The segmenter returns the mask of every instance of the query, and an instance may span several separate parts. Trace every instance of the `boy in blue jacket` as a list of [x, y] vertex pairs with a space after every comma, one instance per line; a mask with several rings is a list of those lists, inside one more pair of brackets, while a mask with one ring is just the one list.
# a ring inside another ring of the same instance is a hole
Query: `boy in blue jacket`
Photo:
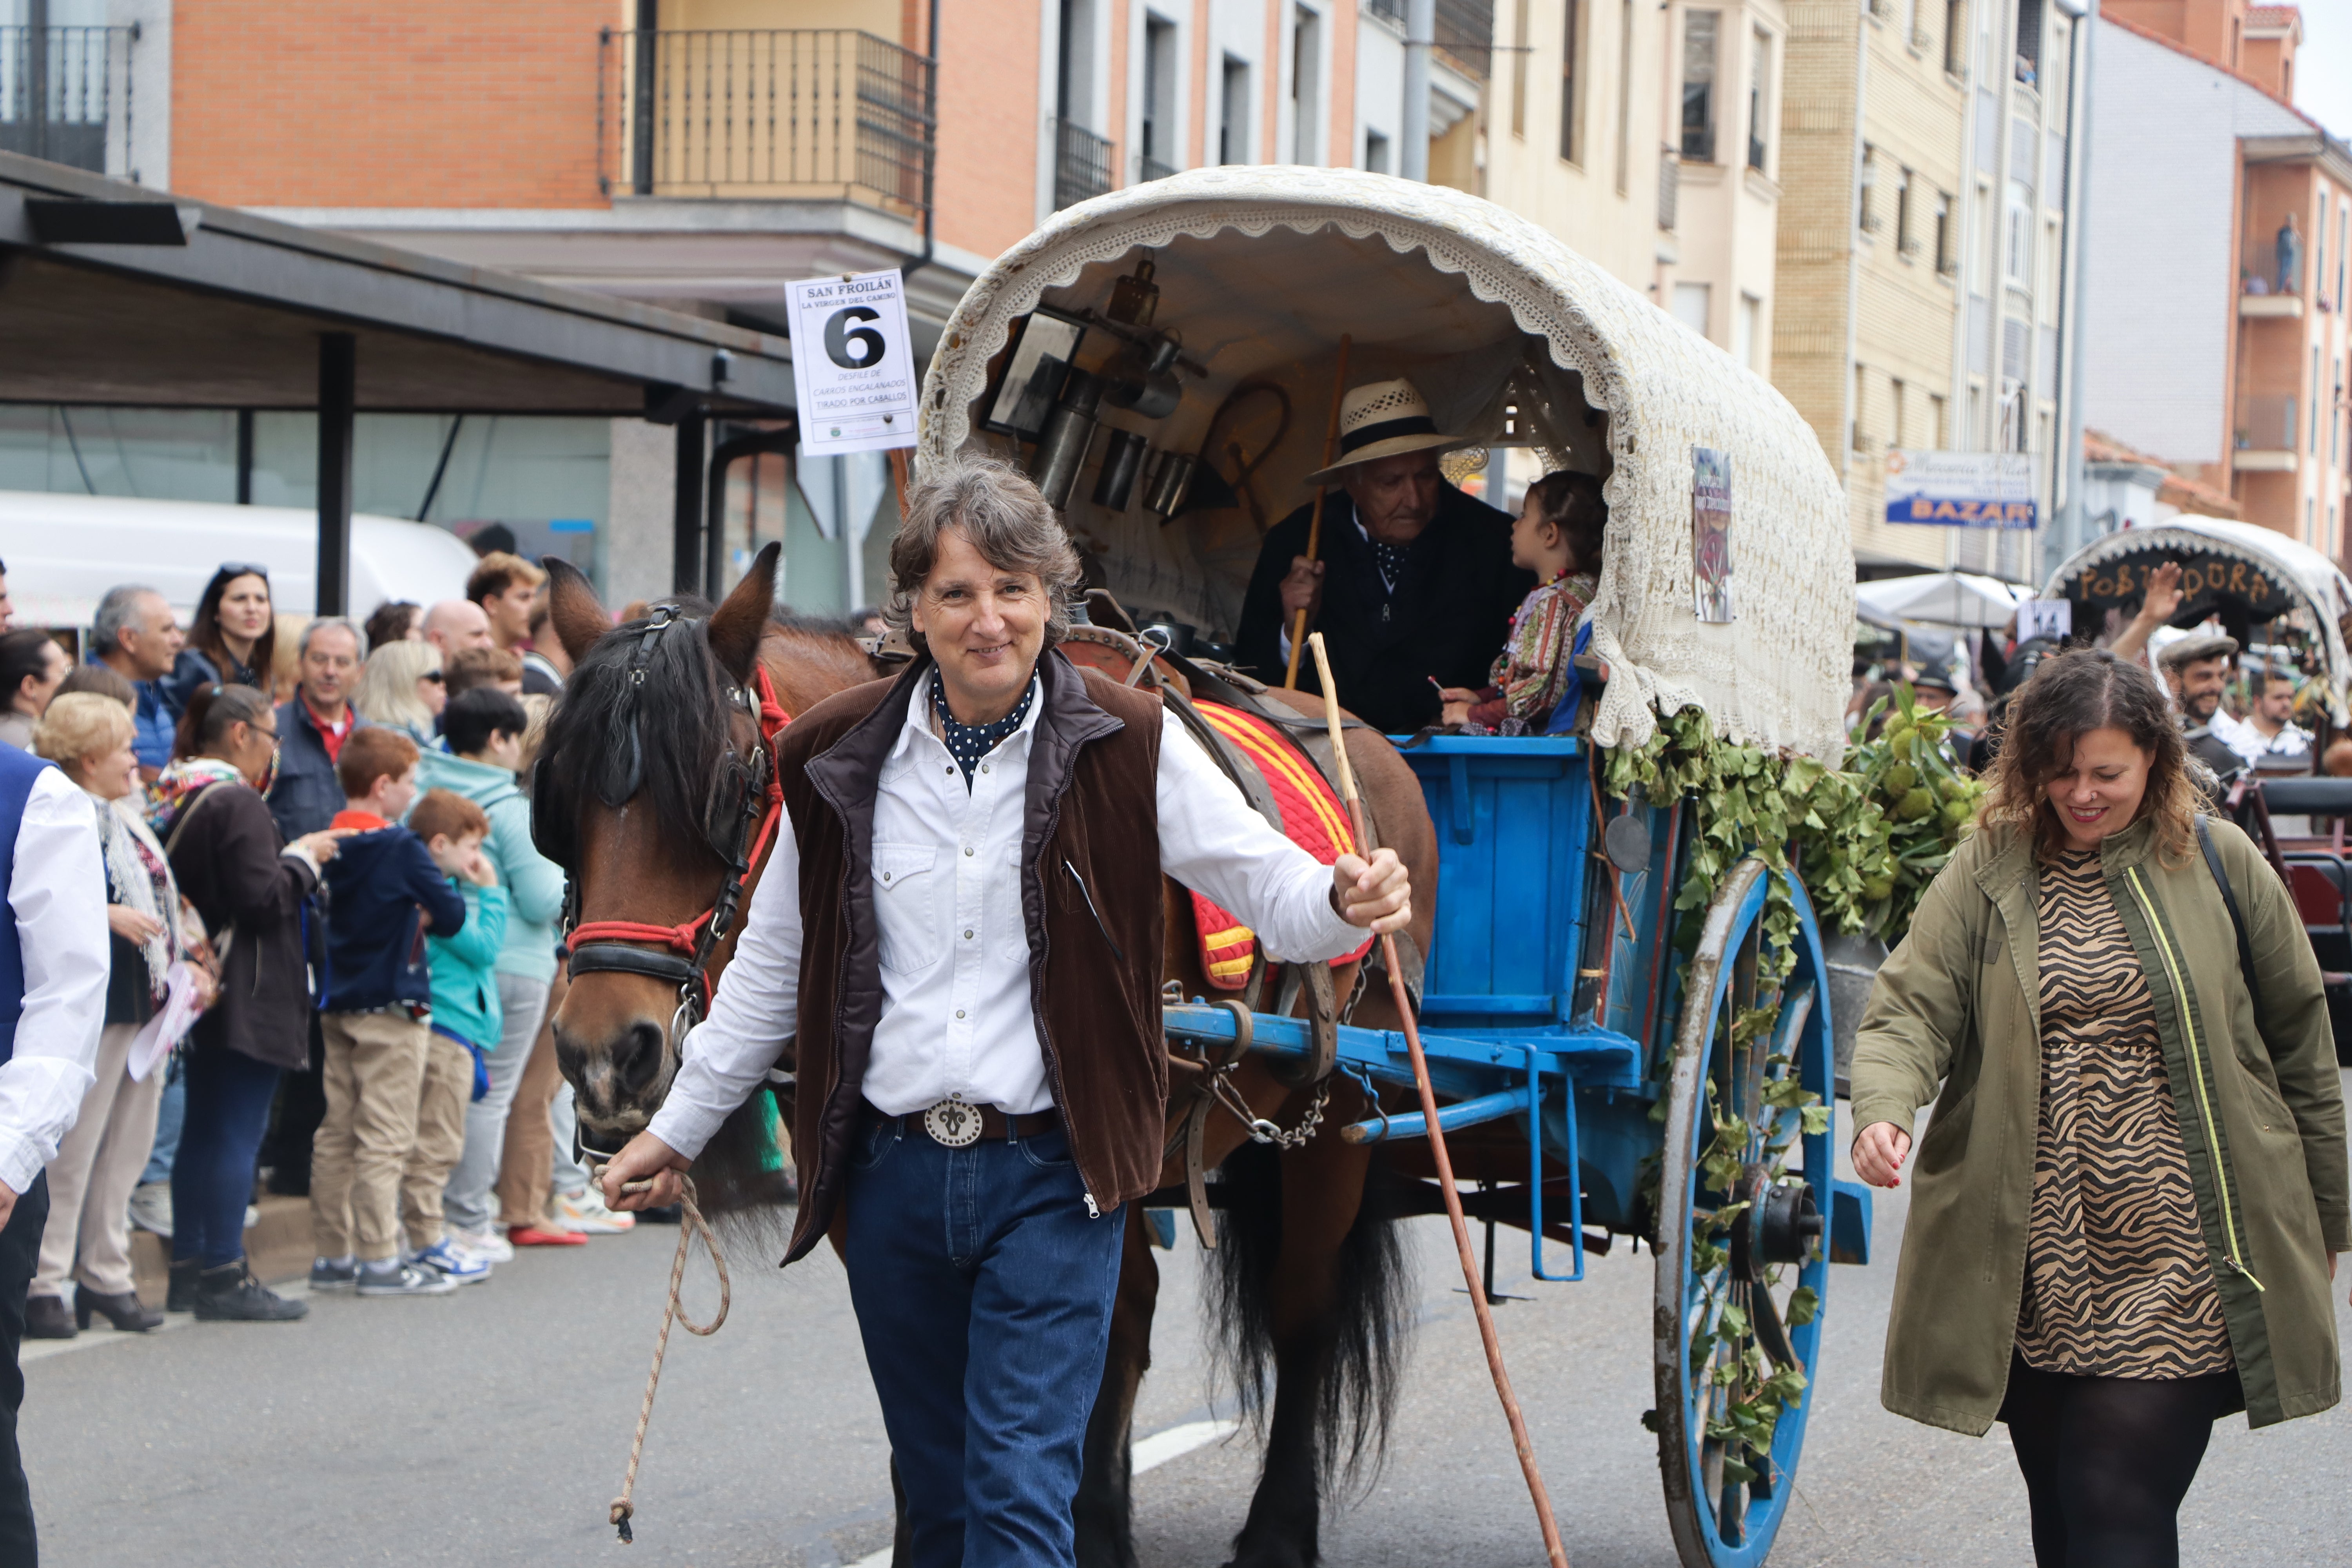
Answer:
[[311, 1206], [317, 1259], [310, 1277], [313, 1289], [355, 1289], [362, 1296], [446, 1294], [457, 1282], [436, 1270], [403, 1262], [400, 1243], [400, 1178], [414, 1142], [429, 1047], [430, 988], [425, 933], [455, 934], [466, 920], [466, 904], [415, 834], [397, 821], [415, 798], [418, 748], [404, 732], [388, 728], [363, 728], [344, 740], [335, 767], [347, 804], [331, 826], [347, 832], [325, 881], [329, 900], [326, 995], [321, 1004], [326, 1112], [314, 1138]]
[[432, 1012], [427, 1062], [418, 1111], [416, 1137], [402, 1173], [402, 1214], [409, 1247], [405, 1261], [432, 1268], [460, 1285], [487, 1280], [493, 1263], [462, 1246], [446, 1225], [444, 1195], [465, 1145], [470, 1105], [487, 1088], [481, 1059], [500, 1042], [501, 1006], [494, 972], [509, 917], [509, 900], [483, 847], [491, 825], [481, 806], [452, 791], [436, 789], [425, 792], [410, 813], [406, 824], [465, 900], [465, 922], [454, 935], [427, 937]]

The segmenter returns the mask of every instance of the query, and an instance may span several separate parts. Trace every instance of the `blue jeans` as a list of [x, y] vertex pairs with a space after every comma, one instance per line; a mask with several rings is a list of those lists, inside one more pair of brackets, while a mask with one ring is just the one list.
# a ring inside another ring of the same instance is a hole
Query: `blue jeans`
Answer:
[[236, 1261], [244, 1256], [244, 1215], [252, 1197], [257, 1159], [282, 1069], [223, 1047], [206, 1045], [187, 1057], [184, 1068], [185, 1118], [172, 1178], [174, 1217], [173, 1260], [195, 1259], [207, 1268]]
[[1101, 1379], [1119, 1268], [1123, 1224], [1118, 1209], [1090, 1219], [1066, 1135], [1059, 1129], [1024, 1140], [984, 1140], [959, 1151], [942, 1147], [921, 1131], [919, 1118], [886, 1119], [869, 1112], [853, 1152], [847, 1186], [846, 1263], [853, 1301], [905, 1495], [916, 1568], [1066, 1568], [1074, 1563], [1073, 1504], [1081, 1479], [1083, 1441]]
[[168, 1076], [159, 1101], [157, 1130], [150, 1158], [138, 1183], [142, 1185], [170, 1181], [184, 1121], [184, 1070], [182, 1061], [176, 1058], [169, 1064]]

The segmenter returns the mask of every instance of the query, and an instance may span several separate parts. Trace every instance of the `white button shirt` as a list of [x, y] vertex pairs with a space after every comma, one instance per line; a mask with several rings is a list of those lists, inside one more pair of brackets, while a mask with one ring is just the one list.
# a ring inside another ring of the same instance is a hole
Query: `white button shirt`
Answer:
[[[928, 688], [917, 691], [877, 783], [872, 875], [884, 1000], [862, 1086], [865, 1099], [886, 1114], [908, 1114], [953, 1096], [1021, 1115], [1048, 1108], [1053, 1100], [1031, 1007], [1028, 942], [1021, 909], [1020, 864], [1029, 756], [1043, 700], [1036, 685], [1024, 721], [982, 761], [968, 792], [960, 768], [930, 727]], [[1160, 872], [1204, 894], [1253, 927], [1266, 952], [1298, 962], [1327, 960], [1355, 950], [1367, 933], [1342, 921], [1330, 906], [1331, 871], [1268, 826], [1171, 713], [1163, 713], [1156, 788]], [[709, 1018], [688, 1036], [678, 1075], [648, 1130], [678, 1153], [696, 1156], [723, 1120], [759, 1087], [794, 1029], [802, 936], [797, 842], [788, 814], [751, 905], [735, 956], [719, 979]], [[1058, 859], [1038, 870], [1047, 879], [1075, 875]], [[1089, 885], [1086, 892], [1098, 907], [1113, 890]]]
[[25, 991], [10, 1059], [0, 1068], [0, 1183], [20, 1196], [38, 1176], [76, 1120], [85, 1096], [95, 1081], [94, 1066], [103, 1017], [111, 955], [106, 912], [106, 881], [90, 798], [57, 768], [47, 768], [34, 780], [14, 842], [8, 899], [21, 951]]

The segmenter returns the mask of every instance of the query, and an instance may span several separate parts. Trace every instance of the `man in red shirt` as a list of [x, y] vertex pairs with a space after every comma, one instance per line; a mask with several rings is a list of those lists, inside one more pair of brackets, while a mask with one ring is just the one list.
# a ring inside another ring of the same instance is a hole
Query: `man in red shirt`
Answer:
[[289, 840], [328, 827], [344, 800], [334, 771], [345, 739], [363, 721], [349, 703], [365, 657], [364, 634], [352, 621], [340, 616], [313, 619], [303, 630], [299, 648], [299, 677], [296, 696], [276, 710], [280, 749], [275, 782], [269, 792], [269, 806]]

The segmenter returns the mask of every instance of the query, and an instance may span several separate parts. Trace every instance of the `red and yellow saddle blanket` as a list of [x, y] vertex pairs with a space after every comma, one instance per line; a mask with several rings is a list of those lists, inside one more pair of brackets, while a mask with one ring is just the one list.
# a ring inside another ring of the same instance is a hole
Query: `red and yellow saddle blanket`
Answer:
[[[1197, 701], [1197, 710], [1234, 745], [1264, 779], [1278, 806], [1286, 836], [1327, 866], [1355, 847], [1346, 808], [1318, 767], [1273, 724], [1244, 710], [1207, 701]], [[1203, 964], [1212, 986], [1234, 992], [1245, 986], [1256, 949], [1255, 934], [1235, 917], [1202, 894], [1192, 893]], [[1346, 963], [1361, 958], [1371, 944], [1370, 941], [1334, 963]]]

